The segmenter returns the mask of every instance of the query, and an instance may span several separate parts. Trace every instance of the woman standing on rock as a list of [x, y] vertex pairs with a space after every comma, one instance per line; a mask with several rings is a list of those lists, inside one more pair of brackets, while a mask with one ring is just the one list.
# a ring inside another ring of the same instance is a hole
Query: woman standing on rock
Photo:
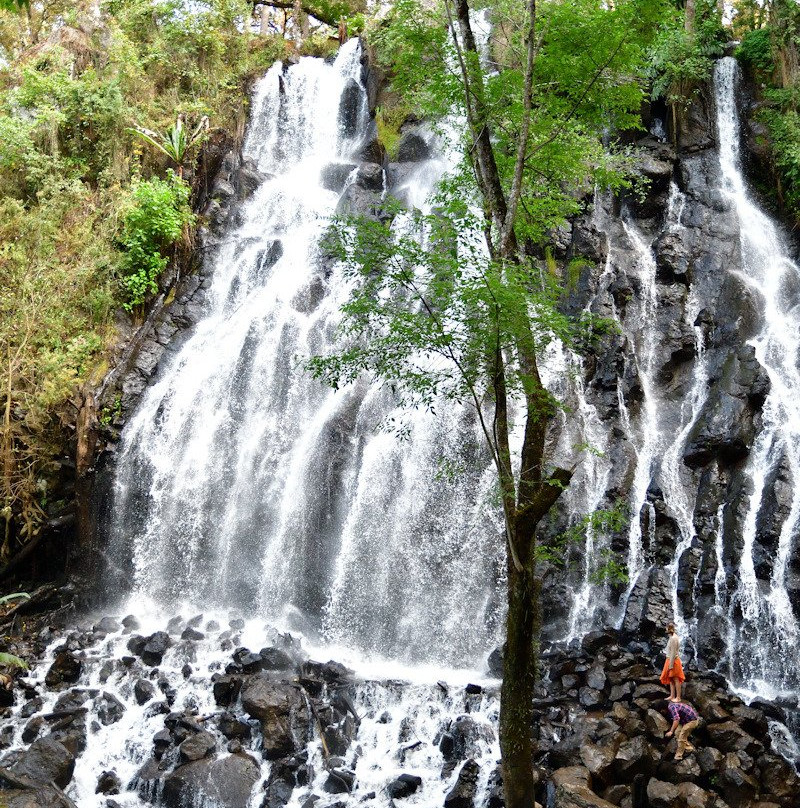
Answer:
[[665, 651], [666, 658], [660, 679], [661, 683], [670, 687], [669, 702], [681, 702], [681, 687], [685, 677], [679, 655], [680, 647], [680, 640], [676, 633], [674, 624], [670, 623], [667, 627], [669, 637]]

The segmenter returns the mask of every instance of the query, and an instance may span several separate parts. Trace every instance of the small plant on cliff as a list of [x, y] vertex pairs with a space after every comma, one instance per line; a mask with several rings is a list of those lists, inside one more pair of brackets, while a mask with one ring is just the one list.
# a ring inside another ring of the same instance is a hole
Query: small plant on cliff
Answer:
[[157, 292], [157, 280], [169, 262], [165, 252], [180, 239], [186, 226], [192, 223], [193, 217], [189, 205], [189, 187], [170, 171], [167, 180], [155, 179], [138, 182], [133, 191], [133, 205], [126, 214], [118, 241], [123, 253], [121, 267], [123, 276], [121, 281], [125, 297], [124, 307], [129, 311], [143, 304], [148, 296]]
[[190, 131], [185, 122], [185, 115], [179, 114], [174, 124], [162, 135], [142, 127], [128, 129], [132, 133], [137, 135], [169, 158], [176, 165], [178, 178], [183, 178], [184, 164], [193, 148], [198, 146], [208, 131], [209, 121], [208, 116], [203, 116], [197, 126]]

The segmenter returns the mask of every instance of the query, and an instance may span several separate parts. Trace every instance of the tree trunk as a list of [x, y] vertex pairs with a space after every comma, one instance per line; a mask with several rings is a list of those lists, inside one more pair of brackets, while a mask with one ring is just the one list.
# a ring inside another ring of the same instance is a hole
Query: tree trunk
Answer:
[[507, 595], [508, 604], [499, 732], [506, 808], [532, 808], [535, 802], [535, 781], [532, 762], [532, 737], [533, 709], [532, 705], [538, 660], [538, 592], [533, 570], [527, 565], [520, 572], [514, 567], [509, 554]]
[[695, 27], [695, 21], [696, 13], [695, 0], [686, 0], [684, 15], [685, 31], [690, 34], [694, 33]]

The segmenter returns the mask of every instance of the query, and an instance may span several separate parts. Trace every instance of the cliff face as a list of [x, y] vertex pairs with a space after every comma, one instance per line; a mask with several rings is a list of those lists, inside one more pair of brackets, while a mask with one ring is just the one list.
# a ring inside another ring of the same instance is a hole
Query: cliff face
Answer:
[[[565, 305], [575, 313], [585, 310], [616, 323], [616, 331], [588, 353], [554, 357], [568, 372], [553, 375], [553, 387], [568, 407], [552, 443], [553, 459], [574, 463], [577, 445], [590, 445], [596, 452], [580, 454], [577, 476], [547, 531], [552, 536], [597, 509], [620, 507], [627, 513], [627, 526], [612, 535], [586, 535], [587, 545], [575, 548], [566, 569], [545, 569], [546, 633], [551, 639], [574, 638], [599, 625], [612, 623], [647, 641], [670, 619], [682, 619], [688, 656], [746, 686], [773, 668], [769, 660], [774, 648], [789, 648], [800, 605], [800, 565], [792, 534], [797, 517], [791, 482], [795, 457], [791, 405], [793, 344], [781, 343], [781, 329], [792, 329], [795, 275], [788, 246], [747, 195], [743, 172], [759, 168], [746, 150], [739, 154], [739, 117], [750, 104], [729, 59], [728, 72], [695, 99], [679, 132], [667, 135], [657, 107], [648, 113], [650, 132], [635, 143], [648, 191], [617, 200], [598, 195], [585, 213], [554, 237], [556, 258], [580, 267]], [[231, 231], [242, 223], [242, 204], [265, 177], [254, 162], [222, 148], [216, 158], [220, 169], [203, 207], [209, 226], [201, 236], [201, 270], [182, 279], [154, 313], [105, 394], [116, 389], [120, 404], [116, 427], [121, 427], [152, 379], [162, 378], [206, 308], [211, 268]], [[412, 127], [405, 132], [398, 163], [387, 163], [370, 122], [355, 156], [325, 167], [322, 186], [341, 195], [338, 210], [370, 212], [384, 193], [408, 193], [409, 178], [432, 157], [427, 139]], [[345, 513], [347, 462], [361, 463], [364, 437], [354, 438], [362, 390], [332, 422], [319, 450], [324, 453], [325, 513]], [[380, 84], [363, 57], [361, 77], [345, 87], [337, 112], [342, 126], [358, 127], [359, 103], [373, 109]], [[628, 584], [596, 584], [593, 574], [608, 550], [627, 563]], [[114, 472], [113, 433], [95, 497], [102, 520], [108, 516], [110, 481]], [[306, 563], [324, 588], [328, 562], [338, 551], [332, 546], [314, 548]], [[329, 291], [329, 271], [324, 264], [304, 293], [312, 311]], [[797, 691], [791, 663], [769, 679], [778, 690]], [[734, 649], [738, 643], [756, 644], [755, 663], [744, 668]], [[280, 239], [271, 241], [259, 264], [273, 265], [285, 248]], [[319, 607], [327, 596], [309, 585], [302, 597]], [[480, 620], [498, 608], [492, 580], [484, 582], [490, 604]], [[317, 531], [331, 531], [320, 514], [308, 516]], [[780, 277], [777, 288], [769, 279], [776, 271]]]
[[[648, 136], [636, 143], [645, 151], [639, 165], [652, 184], [645, 199], [597, 200], [594, 210], [574, 223], [563, 254], [590, 257], [569, 304], [615, 320], [620, 330], [596, 352], [572, 360], [580, 375], [577, 383], [562, 384], [561, 391], [571, 407], [554, 452], [566, 454], [576, 443], [592, 443], [603, 455], [583, 462], [563, 503], [556, 527], [564, 526], [578, 514], [622, 502], [630, 518], [628, 527], [612, 536], [587, 536], [593, 550], [611, 549], [626, 559], [631, 581], [613, 590], [590, 582], [591, 566], [576, 549], [573, 569], [548, 571], [546, 623], [551, 636], [578, 636], [591, 625], [609, 621], [646, 640], [674, 618], [684, 619], [689, 654], [741, 684], [765, 678], [778, 689], [797, 689], [792, 665], [774, 661], [775, 650], [794, 660], [791, 636], [800, 612], [800, 556], [797, 551], [793, 480], [794, 448], [794, 310], [798, 274], [791, 246], [761, 211], [748, 190], [744, 170], [759, 166], [739, 151], [739, 111], [748, 106], [731, 59], [719, 64], [715, 82], [690, 108], [687, 125], [673, 145]], [[736, 651], [742, 644], [753, 651], [754, 663], [741, 662]]]

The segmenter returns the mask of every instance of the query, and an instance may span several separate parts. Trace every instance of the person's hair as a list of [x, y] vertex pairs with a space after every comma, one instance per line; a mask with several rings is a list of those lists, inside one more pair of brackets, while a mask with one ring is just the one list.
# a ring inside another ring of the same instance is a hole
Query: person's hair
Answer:
[[668, 623], [667, 628], [667, 630], [675, 631], [675, 627], [674, 623]]

